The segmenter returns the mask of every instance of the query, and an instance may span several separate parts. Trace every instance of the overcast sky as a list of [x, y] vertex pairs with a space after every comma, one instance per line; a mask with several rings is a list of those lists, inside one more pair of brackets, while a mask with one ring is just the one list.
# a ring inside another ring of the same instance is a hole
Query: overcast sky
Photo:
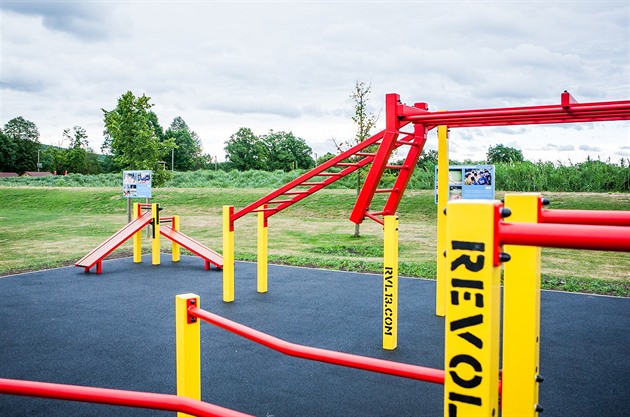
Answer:
[[[431, 111], [517, 106], [559, 104], [562, 91], [567, 90], [580, 102], [628, 100], [630, 96], [630, 1], [273, 1], [2, 1], [0, 16], [2, 29], [1, 124], [19, 115], [38, 125], [42, 143], [59, 145], [63, 130], [77, 125], [86, 129], [93, 149], [101, 150], [104, 109], [112, 111], [121, 95], [128, 91], [149, 96], [162, 126], [166, 128], [180, 115], [202, 140], [205, 153], [224, 159], [224, 142], [241, 127], [249, 127], [258, 135], [274, 130], [291, 131], [306, 141], [319, 156], [334, 149], [332, 138], [342, 140], [354, 137], [352, 90], [356, 80], [372, 83], [371, 112], [382, 115], [373, 134], [384, 128], [384, 94], [397, 92], [404, 103], [427, 102]], [[502, 144], [521, 149], [526, 159], [579, 162], [587, 157], [617, 160], [630, 157], [630, 122], [464, 129], [451, 129], [451, 159], [484, 159], [488, 146]], [[435, 132], [431, 133], [427, 147], [436, 149]]]

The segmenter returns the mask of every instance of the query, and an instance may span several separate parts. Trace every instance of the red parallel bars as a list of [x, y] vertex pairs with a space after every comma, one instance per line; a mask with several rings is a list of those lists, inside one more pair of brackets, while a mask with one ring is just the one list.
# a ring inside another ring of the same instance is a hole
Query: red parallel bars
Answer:
[[630, 211], [615, 211], [593, 210], [563, 210], [556, 209], [552, 210], [541, 210], [539, 214], [539, 222], [542, 223], [600, 225], [615, 226], [630, 226]]
[[498, 222], [497, 229], [497, 236], [500, 244], [511, 244], [515, 245], [580, 249], [616, 251], [630, 251], [630, 230], [624, 226], [610, 226], [570, 224], [514, 223]]
[[71, 385], [18, 380], [0, 378], [0, 393], [27, 396], [105, 404], [178, 412], [182, 412], [200, 417], [252, 417], [251, 415], [242, 413], [215, 405], [184, 397], [168, 394], [150, 393]]
[[201, 319], [233, 333], [280, 352], [291, 356], [375, 372], [440, 384], [444, 384], [444, 371], [442, 370], [395, 362], [311, 347], [292, 343], [285, 341], [198, 308], [190, 305], [187, 312], [192, 316]]

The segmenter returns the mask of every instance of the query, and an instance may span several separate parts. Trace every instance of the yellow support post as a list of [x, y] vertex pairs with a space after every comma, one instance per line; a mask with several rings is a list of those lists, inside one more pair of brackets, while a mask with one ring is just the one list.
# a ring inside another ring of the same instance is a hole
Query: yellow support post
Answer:
[[[134, 234], [133, 239], [133, 259], [134, 263], [142, 263], [142, 229]], [[133, 219], [136, 220], [140, 215], [139, 203], [133, 203]]]
[[[187, 308], [192, 305], [200, 307], [200, 299], [198, 295], [189, 293], [176, 296], [176, 362], [177, 384], [177, 395], [197, 400], [201, 400], [201, 374], [200, 343], [200, 323], [196, 318], [189, 316]], [[190, 415], [183, 413], [177, 413], [178, 417], [186, 417]]]
[[448, 266], [445, 331], [445, 357], [444, 416], [498, 416], [499, 343], [501, 294], [500, 289], [500, 267], [494, 265], [495, 241], [495, 223], [500, 211], [500, 203], [493, 201], [458, 200], [447, 203], [447, 256]]
[[152, 249], [152, 265], [160, 265], [160, 253], [161, 249], [160, 242], [160, 233], [159, 210], [159, 204], [155, 203], [151, 204], [153, 224]]
[[[540, 409], [538, 402], [540, 376], [539, 371], [540, 303], [540, 283], [541, 247], [505, 245], [504, 250], [511, 256], [511, 260], [504, 265], [503, 361], [502, 384], [502, 416], [507, 417], [536, 417]], [[537, 223], [541, 196], [537, 193], [526, 193], [522, 194], [505, 194], [505, 207], [511, 210], [512, 214], [505, 221]]]
[[437, 204], [437, 260], [436, 283], [436, 316], [444, 316], [446, 309], [446, 283], [448, 271], [447, 260], [444, 255], [447, 248], [446, 237], [446, 217], [444, 213], [449, 197], [449, 146], [448, 137], [449, 131], [447, 125], [439, 125], [437, 129], [438, 143]]
[[[268, 290], [268, 221], [264, 212], [258, 212], [258, 222], [257, 245], [257, 291], [260, 293], [266, 293]], [[262, 205], [261, 209], [267, 208], [267, 205]]]
[[233, 302], [235, 297], [234, 296], [234, 226], [231, 218], [234, 212], [234, 206], [223, 206], [223, 278], [223, 302]]
[[398, 216], [384, 216], [384, 276], [383, 299], [383, 349], [390, 350], [396, 349], [397, 344], [398, 304]]
[[[174, 241], [172, 241], [172, 262], [178, 262], [180, 261], [181, 253], [181, 246], [177, 243]], [[172, 220], [171, 226], [173, 230], [178, 231], [180, 230], [180, 219], [178, 215], [173, 215]]]

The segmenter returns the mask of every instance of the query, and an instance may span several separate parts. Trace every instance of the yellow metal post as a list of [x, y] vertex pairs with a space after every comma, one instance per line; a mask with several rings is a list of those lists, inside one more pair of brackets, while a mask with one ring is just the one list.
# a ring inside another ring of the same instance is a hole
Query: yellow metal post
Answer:
[[[188, 307], [192, 305], [200, 307], [200, 300], [198, 295], [194, 294], [183, 294], [176, 296], [176, 353], [177, 395], [197, 400], [201, 400], [201, 376], [200, 347], [200, 322], [195, 318], [188, 315]], [[190, 416], [188, 414], [182, 413], [178, 413], [178, 417]]]
[[[502, 416], [507, 417], [534, 417], [538, 415], [539, 375], [540, 300], [540, 277], [541, 251], [540, 247], [505, 245], [504, 250], [512, 259], [504, 264], [504, 308], [503, 329]], [[505, 221], [538, 223], [538, 213], [541, 195], [537, 193], [525, 193], [523, 194], [506, 194], [505, 199], [505, 207], [510, 209], [513, 214]]]
[[449, 197], [449, 157], [448, 126], [444, 125], [440, 125], [437, 129], [438, 144], [437, 203], [437, 261], [436, 284], [436, 316], [444, 316], [446, 309], [446, 283], [448, 271], [447, 259], [443, 256], [447, 248], [446, 239], [446, 217], [444, 213]]
[[499, 341], [500, 305], [500, 268], [494, 265], [494, 228], [500, 205], [495, 201], [460, 200], [447, 203], [447, 255], [448, 267], [445, 330], [445, 365], [444, 416], [498, 416]]
[[398, 216], [384, 216], [384, 276], [383, 299], [383, 349], [390, 350], [396, 349], [397, 344], [398, 304]]
[[[257, 245], [257, 291], [260, 293], [266, 293], [268, 289], [268, 222], [264, 212], [258, 212], [258, 222]], [[267, 205], [262, 205], [261, 209], [267, 208]]]
[[[178, 262], [180, 261], [181, 253], [181, 248], [179, 244], [174, 241], [172, 241], [172, 262]], [[172, 218], [171, 226], [173, 230], [178, 231], [180, 230], [180, 219], [178, 215], [174, 215]]]
[[234, 206], [223, 206], [223, 289], [223, 302], [230, 302], [234, 301], [234, 228], [231, 218], [234, 212]]
[[151, 204], [153, 224], [152, 249], [152, 265], [160, 265], [160, 253], [161, 249], [160, 244], [160, 232], [159, 209], [159, 204], [154, 203]]
[[[142, 229], [134, 234], [133, 239], [133, 257], [134, 263], [142, 263]], [[139, 203], [133, 203], [133, 219], [136, 220], [140, 215]]]

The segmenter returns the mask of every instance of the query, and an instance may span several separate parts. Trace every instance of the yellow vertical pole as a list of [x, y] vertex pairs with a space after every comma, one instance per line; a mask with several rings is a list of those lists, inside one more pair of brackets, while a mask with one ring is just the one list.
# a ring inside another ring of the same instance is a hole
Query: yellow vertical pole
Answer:
[[383, 298], [383, 349], [390, 350], [396, 349], [397, 344], [398, 304], [398, 216], [384, 216], [384, 275]]
[[491, 201], [460, 200], [447, 203], [447, 255], [448, 265], [445, 331], [445, 365], [444, 416], [498, 416], [499, 339], [500, 321], [500, 267], [494, 265], [495, 241], [494, 229], [500, 206], [498, 202]]
[[[198, 295], [194, 294], [183, 294], [176, 296], [176, 353], [177, 395], [197, 400], [201, 400], [201, 374], [200, 351], [200, 322], [193, 317], [190, 317], [187, 310], [189, 306], [194, 305], [200, 307], [200, 299]], [[184, 417], [190, 415], [183, 413], [178, 413], [178, 417]]]
[[[179, 244], [173, 241], [172, 244], [172, 262], [178, 262], [180, 261], [181, 253], [181, 248]], [[173, 230], [178, 231], [180, 230], [180, 219], [178, 215], [173, 215], [172, 220], [171, 226]]]
[[444, 213], [449, 197], [449, 159], [448, 126], [444, 125], [440, 125], [437, 129], [438, 142], [437, 205], [437, 261], [436, 284], [436, 316], [444, 316], [446, 309], [446, 282], [448, 271], [447, 259], [443, 256], [447, 248], [446, 239], [446, 217]]
[[[257, 291], [260, 293], [266, 293], [268, 289], [268, 221], [264, 212], [258, 212], [258, 222], [257, 245]], [[267, 208], [267, 205], [262, 205], [261, 209]]]
[[[504, 313], [503, 330], [502, 415], [506, 417], [536, 417], [540, 409], [538, 403], [539, 385], [540, 290], [541, 247], [505, 245], [503, 250], [511, 256], [511, 260], [504, 265]], [[526, 193], [522, 194], [506, 194], [505, 199], [505, 207], [510, 209], [513, 214], [505, 221], [537, 223], [541, 196], [537, 193]]]
[[151, 204], [153, 223], [152, 249], [152, 265], [160, 265], [160, 239], [159, 204], [154, 203]]
[[[133, 257], [134, 263], [142, 263], [142, 229], [134, 234], [133, 239]], [[134, 220], [140, 217], [140, 212], [139, 203], [133, 203], [133, 218]]]
[[223, 289], [223, 302], [230, 302], [234, 301], [234, 227], [231, 218], [234, 212], [234, 206], [223, 206]]

